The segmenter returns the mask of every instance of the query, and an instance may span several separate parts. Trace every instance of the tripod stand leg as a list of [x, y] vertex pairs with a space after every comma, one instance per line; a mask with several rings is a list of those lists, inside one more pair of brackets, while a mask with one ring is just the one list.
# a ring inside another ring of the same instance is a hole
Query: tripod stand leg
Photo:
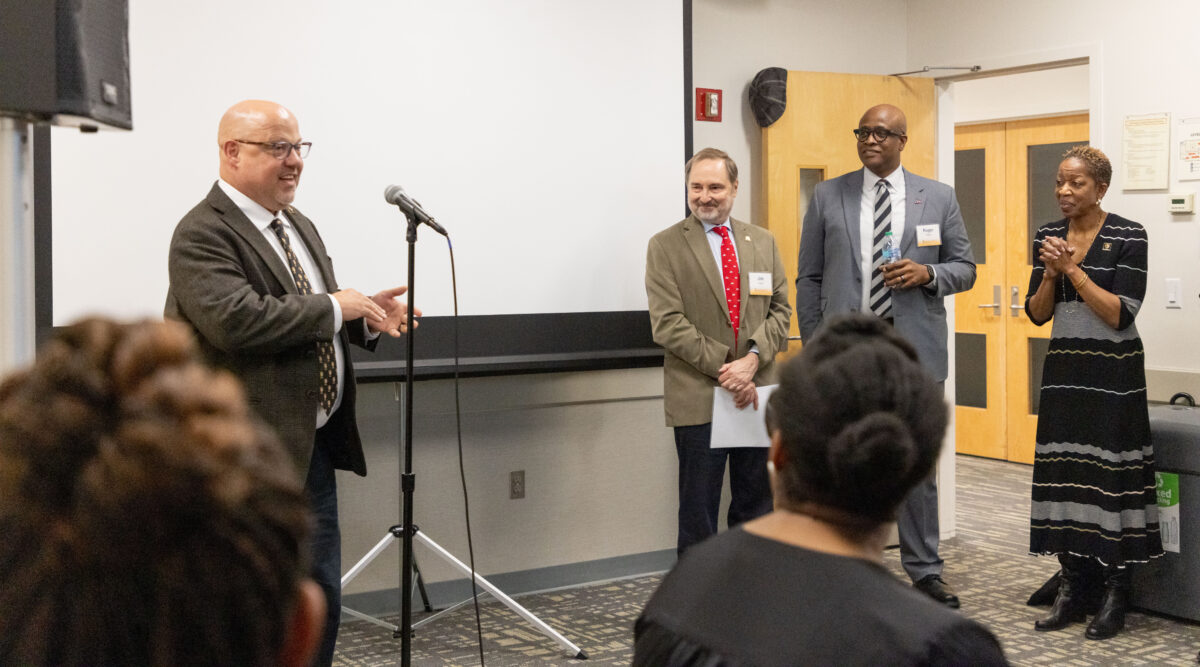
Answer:
[[[341, 577], [341, 587], [343, 588], [359, 574], [392, 543], [397, 539], [399, 534], [396, 526], [393, 526], [385, 536], [352, 567]], [[399, 628], [393, 624], [346, 607], [341, 606], [342, 612], [357, 618], [388, 629], [395, 633]]]
[[423, 604], [424, 612], [432, 612], [433, 610], [425, 585], [424, 580], [418, 565], [417, 559], [414, 554], [412, 566], [412, 569], [415, 576], [414, 583], [419, 593]]
[[[576, 659], [587, 659], [588, 657], [583, 651], [484, 578], [475, 573], [474, 580], [477, 584], [548, 637], [552, 639]], [[471, 569], [423, 533], [417, 529], [412, 536], [464, 574], [472, 577]]]
[[349, 582], [351, 581], [389, 546], [393, 540], [397, 538], [393, 531], [389, 529], [389, 533], [382, 538], [372, 549], [342, 576], [341, 581], [341, 587], [344, 589]]

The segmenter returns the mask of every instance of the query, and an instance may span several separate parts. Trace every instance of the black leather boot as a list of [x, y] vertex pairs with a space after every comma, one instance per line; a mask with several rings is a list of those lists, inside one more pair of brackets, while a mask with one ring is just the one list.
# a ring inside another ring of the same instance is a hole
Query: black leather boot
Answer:
[[1128, 567], [1122, 566], [1105, 567], [1105, 589], [1100, 609], [1087, 627], [1085, 634], [1086, 638], [1098, 640], [1110, 638], [1116, 635], [1124, 626], [1126, 612], [1128, 608], [1131, 573]]
[[1035, 622], [1035, 629], [1039, 631], [1051, 631], [1061, 629], [1072, 623], [1083, 621], [1085, 617], [1085, 578], [1083, 570], [1073, 558], [1060, 558], [1061, 570], [1059, 574], [1059, 586], [1048, 616]]

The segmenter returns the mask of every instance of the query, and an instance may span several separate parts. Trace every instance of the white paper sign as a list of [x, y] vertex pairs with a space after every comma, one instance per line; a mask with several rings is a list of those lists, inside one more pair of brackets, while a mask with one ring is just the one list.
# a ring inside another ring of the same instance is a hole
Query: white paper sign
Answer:
[[1176, 124], [1175, 143], [1175, 171], [1176, 177], [1179, 181], [1200, 179], [1200, 116], [1178, 118]]
[[1123, 149], [1124, 181], [1121, 186], [1126, 190], [1166, 189], [1168, 185], [1168, 177], [1170, 146], [1170, 113], [1156, 113], [1134, 116], [1126, 116], [1124, 120]]
[[766, 402], [777, 385], [768, 385], [755, 388], [758, 394], [758, 410], [751, 405], [741, 409], [734, 406], [734, 394], [718, 386], [714, 388], [713, 414], [711, 444], [711, 448], [750, 447], [766, 447], [770, 445], [765, 423], [765, 414]]

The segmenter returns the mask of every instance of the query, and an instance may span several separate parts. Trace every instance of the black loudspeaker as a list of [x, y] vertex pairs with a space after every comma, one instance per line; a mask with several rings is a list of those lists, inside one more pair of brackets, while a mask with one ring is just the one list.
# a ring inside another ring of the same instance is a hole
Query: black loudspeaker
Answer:
[[122, 129], [132, 129], [129, 65], [128, 0], [0, 0], [0, 114], [25, 118], [29, 120], [96, 129], [98, 123]]

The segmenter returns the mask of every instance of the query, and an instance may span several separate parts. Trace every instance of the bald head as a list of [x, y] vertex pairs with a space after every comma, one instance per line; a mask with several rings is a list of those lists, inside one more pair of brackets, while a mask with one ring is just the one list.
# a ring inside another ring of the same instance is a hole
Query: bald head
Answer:
[[[901, 162], [901, 154], [907, 142], [907, 120], [902, 110], [890, 104], [881, 104], [872, 107], [865, 112], [859, 122], [859, 130], [868, 130], [858, 142], [857, 147], [860, 159], [865, 167], [881, 178], [887, 177], [899, 167]], [[876, 135], [884, 137], [881, 141]]]
[[860, 126], [867, 121], [868, 117], [885, 120], [888, 124], [889, 129], [903, 134], [907, 134], [907, 121], [904, 112], [896, 106], [888, 104], [881, 104], [872, 107], [866, 111], [860, 121]]
[[228, 140], [244, 139], [245, 135], [274, 121], [279, 122], [286, 122], [289, 118], [295, 123], [295, 117], [288, 109], [279, 104], [270, 101], [260, 100], [244, 100], [233, 105], [224, 113], [220, 121], [218, 131], [218, 142], [223, 145]]
[[301, 139], [297, 119], [291, 111], [277, 103], [261, 100], [245, 100], [230, 107], [221, 118], [218, 129], [218, 141], [220, 149], [220, 175], [222, 179], [273, 214], [289, 205], [294, 200], [304, 160], [293, 150], [281, 159], [272, 156], [265, 144], [279, 142], [298, 143]]

